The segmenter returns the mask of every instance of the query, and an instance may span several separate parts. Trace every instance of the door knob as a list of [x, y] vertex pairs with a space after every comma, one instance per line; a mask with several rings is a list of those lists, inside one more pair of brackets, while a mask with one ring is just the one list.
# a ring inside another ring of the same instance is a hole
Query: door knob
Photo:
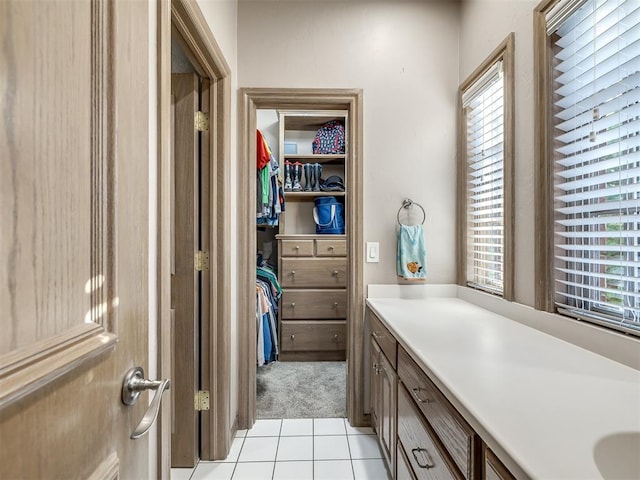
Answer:
[[171, 381], [168, 379], [153, 381], [144, 378], [144, 371], [142, 367], [138, 366], [132, 368], [127, 372], [123, 381], [122, 394], [122, 400], [125, 405], [132, 405], [136, 404], [141, 392], [145, 390], [157, 390], [157, 391], [147, 411], [129, 438], [136, 439], [141, 437], [147, 433], [155, 421], [158, 415], [161, 400], [164, 392], [170, 388]]

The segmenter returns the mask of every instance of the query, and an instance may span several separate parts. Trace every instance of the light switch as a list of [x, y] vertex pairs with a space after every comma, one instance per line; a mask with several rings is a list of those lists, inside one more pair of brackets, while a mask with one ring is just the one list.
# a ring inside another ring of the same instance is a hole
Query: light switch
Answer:
[[379, 242], [366, 242], [366, 263], [379, 263]]

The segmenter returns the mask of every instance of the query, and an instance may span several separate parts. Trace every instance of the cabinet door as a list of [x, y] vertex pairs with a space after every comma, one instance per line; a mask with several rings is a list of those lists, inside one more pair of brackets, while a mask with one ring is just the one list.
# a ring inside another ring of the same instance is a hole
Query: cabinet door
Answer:
[[515, 478], [490, 449], [485, 444], [483, 448], [484, 452], [484, 478], [487, 480], [515, 480]]
[[379, 431], [378, 420], [379, 402], [380, 398], [379, 391], [379, 378], [381, 350], [377, 343], [371, 337], [370, 344], [371, 371], [370, 384], [370, 398], [371, 424], [372, 428], [377, 432]]
[[397, 380], [396, 373], [384, 354], [380, 354], [379, 383], [379, 403], [378, 420], [379, 426], [378, 433], [380, 442], [386, 459], [391, 471], [394, 471], [394, 457], [396, 441], [396, 409], [397, 387]]

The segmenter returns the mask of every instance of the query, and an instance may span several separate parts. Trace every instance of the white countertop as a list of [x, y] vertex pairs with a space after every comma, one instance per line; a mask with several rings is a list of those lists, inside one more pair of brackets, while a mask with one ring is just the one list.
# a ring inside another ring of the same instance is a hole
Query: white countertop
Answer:
[[382, 320], [412, 356], [427, 372], [474, 429], [516, 475], [542, 479], [640, 478], [640, 371], [619, 363], [457, 298], [402, 299], [398, 298], [369, 298], [366, 303]]

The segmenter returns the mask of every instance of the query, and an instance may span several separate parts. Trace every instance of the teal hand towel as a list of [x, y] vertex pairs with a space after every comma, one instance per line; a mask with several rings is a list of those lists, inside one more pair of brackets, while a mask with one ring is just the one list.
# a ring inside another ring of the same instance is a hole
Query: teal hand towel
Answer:
[[422, 225], [400, 225], [398, 232], [397, 267], [397, 275], [407, 280], [424, 280], [426, 277], [426, 250], [425, 246], [424, 233]]

